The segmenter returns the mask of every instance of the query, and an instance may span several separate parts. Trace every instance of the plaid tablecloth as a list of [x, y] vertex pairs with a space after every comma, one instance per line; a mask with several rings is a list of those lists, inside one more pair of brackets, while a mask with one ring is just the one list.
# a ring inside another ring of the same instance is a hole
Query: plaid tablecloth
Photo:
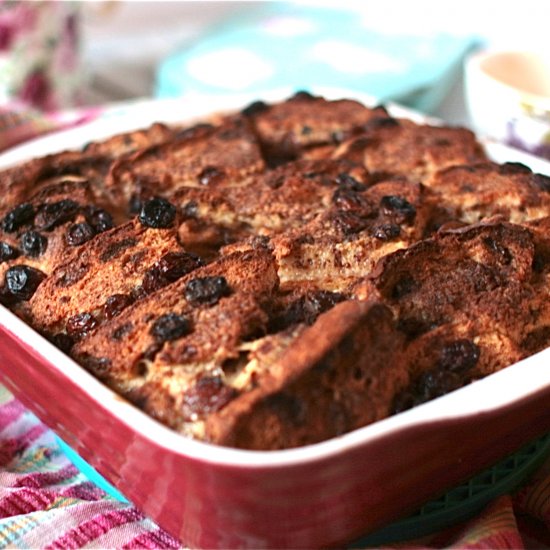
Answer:
[[[181, 544], [130, 504], [121, 503], [107, 495], [80, 473], [59, 448], [54, 434], [0, 384], [0, 548], [180, 548]], [[396, 548], [450, 548], [463, 549], [486, 548], [550, 548], [550, 459], [515, 494], [499, 497], [474, 519], [421, 539], [392, 545]], [[113, 111], [95, 108], [48, 116], [22, 112], [0, 111], [0, 150], [39, 134], [93, 119]]]

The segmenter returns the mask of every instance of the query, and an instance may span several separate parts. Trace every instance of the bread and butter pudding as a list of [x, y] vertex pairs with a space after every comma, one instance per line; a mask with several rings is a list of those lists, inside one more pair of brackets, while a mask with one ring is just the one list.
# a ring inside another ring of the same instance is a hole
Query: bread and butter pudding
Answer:
[[503, 368], [550, 345], [550, 179], [516, 163], [491, 163], [474, 134], [466, 129], [427, 125], [393, 117], [381, 106], [370, 108], [351, 100], [330, 101], [301, 92], [281, 103], [255, 102], [238, 113], [216, 115], [190, 127], [158, 125], [17, 165], [0, 174], [0, 301], [100, 379], [150, 415], [186, 436], [222, 445], [252, 449], [280, 449], [318, 442], [347, 432], [439, 396]]

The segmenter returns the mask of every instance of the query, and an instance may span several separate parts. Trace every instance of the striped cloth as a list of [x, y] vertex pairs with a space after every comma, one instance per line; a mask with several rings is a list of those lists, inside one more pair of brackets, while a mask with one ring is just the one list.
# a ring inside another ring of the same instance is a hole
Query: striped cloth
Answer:
[[4, 387], [0, 385], [0, 548], [36, 548], [59, 549], [88, 547], [93, 548], [181, 548], [180, 543], [161, 529], [132, 505], [120, 503], [107, 495], [83, 476], [64, 455], [57, 444], [54, 434], [9, 393]]
[[[160, 528], [132, 505], [116, 501], [88, 480], [67, 458], [58, 446], [55, 435], [6, 390], [0, 384], [0, 548], [45, 548], [50, 549], [93, 548], [181, 548], [181, 543]], [[396, 544], [391, 548], [454, 548], [459, 549], [550, 548], [550, 459], [517, 494], [500, 497], [492, 503], [475, 519], [422, 539]], [[102, 116], [116, 116], [121, 107], [110, 109], [94, 108], [80, 111], [43, 115], [0, 108], [0, 151], [42, 133], [75, 125]]]
[[[85, 478], [65, 456], [59, 447], [54, 434], [4, 388], [0, 384], [0, 548], [38, 548], [55, 549], [94, 548], [181, 548], [181, 543], [161, 529], [132, 505], [118, 502]], [[476, 518], [422, 539], [393, 545], [392, 548], [452, 548], [461, 549], [550, 548], [550, 460], [516, 495], [500, 497], [492, 503]]]

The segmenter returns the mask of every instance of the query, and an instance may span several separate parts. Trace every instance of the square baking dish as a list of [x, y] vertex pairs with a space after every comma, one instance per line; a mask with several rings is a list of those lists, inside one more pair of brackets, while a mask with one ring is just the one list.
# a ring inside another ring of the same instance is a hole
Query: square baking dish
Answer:
[[[0, 306], [0, 379], [29, 408], [141, 510], [185, 544], [194, 547], [225, 548], [323, 547], [343, 544], [404, 515], [536, 437], [550, 431], [550, 350], [545, 350], [521, 362], [445, 396], [337, 438], [304, 447], [280, 451], [245, 451], [221, 447], [187, 439], [150, 418], [104, 385], [6, 309]], [[110, 116], [95, 123], [42, 138], [15, 149], [0, 157], [0, 167], [68, 148], [76, 148], [88, 142], [159, 121], [184, 122], [206, 116], [212, 112], [240, 108], [256, 98], [235, 96], [144, 102], [112, 111]], [[487, 143], [488, 154], [497, 162], [520, 161], [539, 172], [550, 174], [550, 164], [499, 145]], [[313, 90], [327, 97], [352, 97], [372, 105], [372, 99], [342, 90]], [[269, 101], [290, 95], [286, 89], [263, 96]], [[394, 114], [420, 120], [420, 116], [395, 107]]]

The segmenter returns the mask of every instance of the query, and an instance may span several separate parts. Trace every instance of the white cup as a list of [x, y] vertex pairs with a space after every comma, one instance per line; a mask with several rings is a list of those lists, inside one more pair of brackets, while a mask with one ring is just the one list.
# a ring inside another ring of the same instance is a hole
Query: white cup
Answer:
[[486, 51], [473, 54], [465, 62], [466, 103], [473, 126], [480, 133], [537, 155], [550, 159], [550, 58], [535, 53], [514, 51]]

